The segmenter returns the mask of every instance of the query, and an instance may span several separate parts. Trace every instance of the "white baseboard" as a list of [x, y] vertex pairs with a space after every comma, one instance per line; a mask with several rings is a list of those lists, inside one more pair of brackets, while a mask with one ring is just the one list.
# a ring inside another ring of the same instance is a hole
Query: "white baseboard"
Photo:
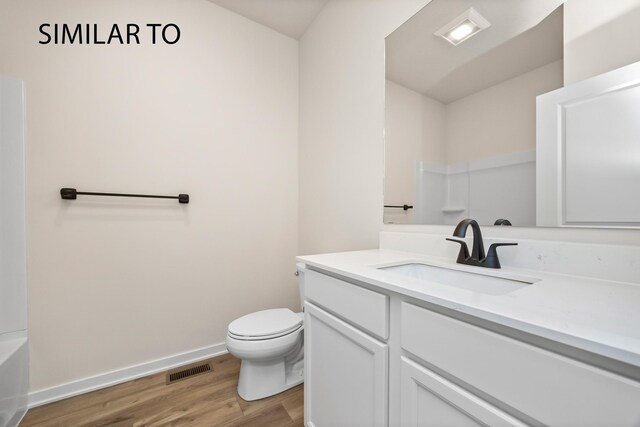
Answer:
[[59, 385], [48, 388], [30, 392], [28, 398], [28, 407], [31, 408], [118, 384], [187, 364], [214, 357], [227, 353], [225, 342], [210, 346], [132, 366]]

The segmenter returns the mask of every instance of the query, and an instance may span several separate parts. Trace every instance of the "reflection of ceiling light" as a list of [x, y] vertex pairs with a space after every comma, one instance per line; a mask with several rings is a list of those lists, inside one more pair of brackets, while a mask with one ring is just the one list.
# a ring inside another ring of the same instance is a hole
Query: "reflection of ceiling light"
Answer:
[[456, 45], [478, 33], [484, 29], [488, 28], [491, 24], [474, 9], [470, 8], [437, 31], [433, 34], [443, 38], [452, 44]]
[[468, 36], [472, 33], [477, 29], [476, 25], [469, 21], [465, 21], [464, 23], [458, 26], [452, 30], [447, 34], [447, 38], [453, 41], [458, 42]]

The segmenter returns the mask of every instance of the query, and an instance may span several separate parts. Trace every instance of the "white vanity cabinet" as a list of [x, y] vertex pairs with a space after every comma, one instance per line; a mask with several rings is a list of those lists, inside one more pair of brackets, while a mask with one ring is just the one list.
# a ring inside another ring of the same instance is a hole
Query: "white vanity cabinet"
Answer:
[[388, 332], [388, 296], [312, 271], [305, 272], [305, 425], [317, 427], [361, 426], [382, 427], [388, 425], [388, 345], [383, 341]]
[[509, 332], [477, 319], [461, 318], [452, 311], [372, 285], [360, 282], [351, 283], [308, 269], [305, 279], [305, 421], [308, 426], [322, 427], [359, 426], [533, 426], [640, 426], [640, 372], [632, 368], [632, 379], [609, 370], [574, 359], [566, 348], [558, 355], [560, 347], [552, 342], [543, 343], [516, 331]]

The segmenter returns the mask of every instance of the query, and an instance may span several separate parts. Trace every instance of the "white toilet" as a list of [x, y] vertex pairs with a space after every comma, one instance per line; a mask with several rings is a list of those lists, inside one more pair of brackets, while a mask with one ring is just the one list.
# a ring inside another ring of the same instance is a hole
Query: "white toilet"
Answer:
[[[304, 363], [303, 314], [294, 312], [285, 308], [276, 308], [252, 313], [239, 318], [229, 324], [226, 340], [228, 352], [241, 360], [240, 376], [238, 386], [238, 393], [243, 399], [248, 401], [260, 399], [280, 393], [303, 382], [304, 370]], [[301, 298], [303, 287], [303, 270], [299, 265], [298, 270], [300, 274], [299, 281]]]

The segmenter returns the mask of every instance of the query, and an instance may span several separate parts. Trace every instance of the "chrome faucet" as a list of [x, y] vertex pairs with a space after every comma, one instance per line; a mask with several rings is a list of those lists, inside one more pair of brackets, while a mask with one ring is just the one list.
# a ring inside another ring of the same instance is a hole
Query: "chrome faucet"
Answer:
[[457, 263], [481, 267], [492, 268], [501, 268], [496, 249], [499, 246], [510, 246], [517, 245], [517, 243], [495, 243], [490, 246], [487, 254], [485, 255], [484, 245], [480, 227], [476, 221], [472, 219], [463, 219], [456, 227], [453, 233], [454, 237], [464, 238], [465, 237], [468, 226], [472, 226], [473, 236], [472, 254], [470, 255], [465, 241], [449, 238], [445, 239], [457, 243], [461, 245], [457, 259]]

